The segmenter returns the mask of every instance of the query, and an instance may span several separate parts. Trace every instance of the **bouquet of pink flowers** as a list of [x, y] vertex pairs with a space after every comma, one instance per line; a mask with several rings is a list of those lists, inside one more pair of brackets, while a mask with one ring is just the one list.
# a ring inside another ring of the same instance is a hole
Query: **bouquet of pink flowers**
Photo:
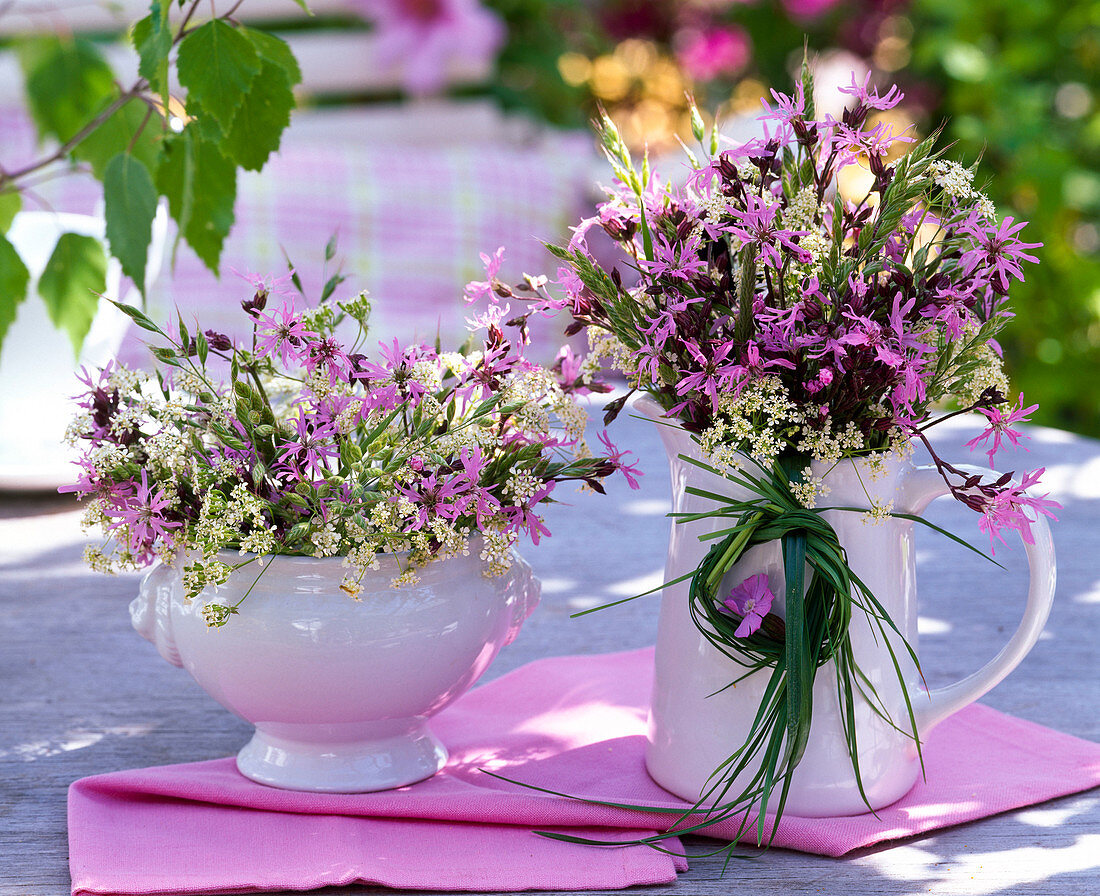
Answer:
[[[90, 564], [105, 571], [182, 558], [186, 591], [192, 596], [271, 554], [343, 557], [348, 570], [342, 588], [354, 597], [366, 570], [378, 567], [377, 555], [394, 552], [405, 557], [394, 586], [416, 582], [419, 565], [477, 550], [492, 575], [507, 570], [513, 544], [524, 535], [536, 542], [549, 532], [538, 512], [561, 482], [578, 481], [602, 492], [601, 480], [621, 470], [636, 486], [633, 467], [602, 434], [610, 454], [593, 457], [584, 442], [587, 415], [576, 399], [586, 388], [526, 359], [522, 340], [508, 341], [493, 320], [482, 320], [483, 343], [448, 352], [426, 344], [383, 344], [374, 358], [362, 353], [371, 305], [364, 294], [349, 302], [326, 300], [302, 311], [287, 297], [272, 306], [269, 286], [257, 281], [255, 295], [242, 304], [253, 323], [253, 338], [243, 346], [214, 331], [190, 332], [180, 320], [178, 339], [135, 309], [119, 306], [161, 343], [152, 349], [160, 368], [154, 378], [115, 364], [83, 378], [88, 388], [68, 436], [84, 448], [80, 481], [68, 488], [89, 503], [85, 522], [110, 536], [104, 548], [87, 550]], [[206, 609], [209, 624], [222, 625], [237, 608], [212, 605]], [[234, 565], [224, 561], [226, 550], [249, 556]]]
[[[587, 368], [616, 370], [700, 438], [704, 451], [719, 468], [735, 468], [746, 455], [769, 467], [782, 455], [827, 461], [905, 447], [941, 418], [975, 409], [986, 416], [990, 427], [975, 443], [987, 444], [990, 461], [1001, 447], [1018, 441], [1013, 426], [1036, 408], [1012, 403], [995, 335], [1011, 316], [1006, 306], [1010, 283], [1023, 278], [1022, 263], [1037, 261], [1019, 235], [1026, 223], [998, 219], [992, 203], [973, 186], [974, 171], [937, 155], [934, 134], [891, 162], [886, 160], [912, 138], [871, 117], [903, 99], [896, 86], [882, 96], [854, 79], [840, 92], [852, 100], [841, 119], [815, 120], [809, 79], [798, 84], [792, 97], [773, 91], [774, 102], [760, 118], [765, 135], [720, 153], [717, 132], [712, 130], [709, 159], [690, 158], [693, 174], [682, 188], [665, 185], [646, 165], [638, 173], [611, 120], [603, 120], [602, 138], [618, 178], [607, 202], [576, 227], [568, 247], [553, 249], [566, 264], [559, 271], [560, 297], [539, 289], [527, 313], [564, 309], [575, 319], [570, 331], [586, 330], [592, 352]], [[1043, 512], [1050, 503], [1025, 493], [1043, 471], [1027, 474], [1018, 483], [980, 484], [936, 458], [956, 497], [984, 515], [982, 526], [994, 538], [1003, 528], [1027, 530], [1024, 506]], [[597, 226], [624, 252], [622, 266], [607, 267], [589, 251], [585, 235]], [[807, 479], [799, 490], [812, 507], [816, 485]], [[950, 414], [935, 417], [934, 409], [947, 401], [956, 404]], [[609, 418], [619, 413], [628, 395], [609, 406]], [[854, 199], [837, 185], [858, 183]], [[696, 137], [703, 142], [703, 123], [696, 112]], [[499, 293], [524, 296], [501, 283]]]
[[[780, 807], [809, 732], [810, 704], [793, 713], [787, 701], [794, 680], [805, 700], [819, 666], [835, 659], [841, 699], [848, 708], [864, 685], [851, 653], [846, 624], [855, 607], [884, 633], [894, 625], [849, 566], [832, 527], [820, 515], [825, 473], [842, 460], [910, 453], [931, 424], [969, 410], [985, 415], [989, 428], [970, 444], [993, 455], [1020, 436], [1012, 427], [1035, 409], [1011, 401], [995, 336], [1009, 317], [1007, 294], [1038, 244], [1021, 240], [1022, 221], [999, 220], [991, 202], [973, 185], [975, 170], [945, 159], [935, 150], [936, 133], [919, 143], [877, 116], [903, 99], [896, 86], [883, 94], [854, 78], [841, 92], [848, 106], [840, 118], [815, 116], [812, 79], [806, 66], [792, 96], [774, 92], [759, 121], [762, 136], [726, 150], [694, 110], [693, 130], [702, 152], [688, 151], [691, 172], [682, 187], [662, 182], [645, 159], [639, 170], [610, 118], [604, 117], [601, 137], [617, 178], [596, 215], [579, 223], [568, 246], [551, 248], [562, 261], [556, 295], [540, 280], [512, 288], [494, 278], [499, 257], [490, 264], [489, 295], [528, 302], [525, 316], [563, 310], [573, 317], [568, 332], [586, 332], [591, 351], [579, 369], [618, 371], [632, 390], [647, 393], [697, 439], [706, 467], [754, 496], [746, 501], [707, 494], [728, 526], [691, 581], [692, 616], [716, 649], [751, 670], [772, 669], [769, 697], [747, 741], [715, 774], [716, 814], [758, 808], [761, 828], [771, 798]], [[1056, 503], [1031, 492], [1043, 471], [985, 478], [957, 468], [931, 451], [955, 498], [978, 512], [991, 541], [1014, 528], [1029, 542], [1034, 514], [1050, 515]], [[717, 585], [752, 544], [783, 539], [787, 586], [786, 621], [769, 613], [773, 597], [765, 578], [753, 577], [721, 595]], [[621, 249], [621, 260], [610, 265], [587, 244], [597, 228]], [[740, 795], [726, 791], [756, 755], [761, 769]], [[629, 395], [608, 405], [605, 422], [615, 418]], [[797, 718], [784, 739], [769, 727]], [[893, 507], [871, 506], [870, 517], [886, 518]], [[803, 600], [803, 568], [815, 570]], [[858, 780], [854, 729], [848, 743]]]

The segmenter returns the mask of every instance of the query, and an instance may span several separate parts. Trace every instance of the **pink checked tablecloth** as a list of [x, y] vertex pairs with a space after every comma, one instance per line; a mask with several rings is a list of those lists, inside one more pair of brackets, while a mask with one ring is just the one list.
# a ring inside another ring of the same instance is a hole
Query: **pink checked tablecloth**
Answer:
[[[251, 290], [233, 271], [278, 275], [285, 271], [284, 249], [298, 268], [307, 290], [317, 297], [324, 282], [324, 247], [334, 232], [338, 235], [338, 255], [349, 278], [341, 291], [346, 297], [366, 288], [374, 300], [374, 334], [380, 339], [390, 337], [435, 339], [437, 332], [456, 345], [465, 339], [467, 310], [460, 297], [464, 283], [485, 277], [479, 255], [507, 246], [505, 277], [556, 270], [541, 242], [568, 239], [568, 227], [581, 217], [597, 158], [590, 134], [547, 130], [503, 115], [487, 104], [428, 101], [392, 106], [298, 111], [284, 135], [282, 147], [262, 172], [239, 175], [236, 224], [224, 247], [220, 280], [182, 243], [173, 272], [163, 274], [149, 301], [153, 319], [165, 319], [177, 308], [206, 327], [239, 334], [246, 330], [238, 304]], [[90, 177], [66, 177], [42, 185], [36, 192], [55, 210], [94, 213], [102, 194]], [[10, 166], [38, 156], [30, 123], [19, 108], [0, 105], [1, 159]], [[556, 330], [536, 347], [541, 358], [553, 357], [561, 334]], [[133, 338], [123, 351], [131, 362], [144, 354]]]

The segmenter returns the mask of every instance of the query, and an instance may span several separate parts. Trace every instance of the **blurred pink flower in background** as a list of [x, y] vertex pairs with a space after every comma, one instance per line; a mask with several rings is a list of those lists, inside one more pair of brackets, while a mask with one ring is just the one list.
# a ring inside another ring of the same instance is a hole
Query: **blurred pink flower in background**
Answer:
[[823, 14], [839, 4], [840, 0], [781, 0], [782, 5], [790, 16], [797, 19], [810, 19]]
[[677, 59], [682, 68], [694, 81], [705, 81], [718, 77], [737, 74], [751, 59], [751, 43], [745, 31], [737, 26], [716, 26], [703, 29], [686, 29], [678, 35]]
[[411, 94], [420, 96], [437, 93], [444, 89], [455, 71], [481, 70], [492, 62], [505, 37], [505, 23], [475, 0], [349, 0], [350, 4], [367, 20], [375, 25], [377, 38], [377, 56], [374, 62], [384, 68], [398, 68], [403, 87]]

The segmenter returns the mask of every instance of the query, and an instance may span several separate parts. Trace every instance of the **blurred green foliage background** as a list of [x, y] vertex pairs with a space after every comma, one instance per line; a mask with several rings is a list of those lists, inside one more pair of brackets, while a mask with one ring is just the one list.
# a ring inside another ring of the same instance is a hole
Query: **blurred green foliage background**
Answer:
[[1012, 384], [1040, 406], [1035, 421], [1100, 436], [1100, 0], [738, 0], [563, 0], [483, 0], [509, 23], [509, 39], [498, 61], [499, 80], [491, 89], [508, 107], [523, 107], [553, 124], [582, 126], [599, 102], [609, 107], [628, 137], [658, 146], [675, 131], [687, 133], [683, 91], [693, 92], [704, 107], [721, 109], [725, 115], [754, 112], [769, 87], [789, 88], [791, 68], [801, 59], [803, 40], [824, 64], [870, 67], [878, 84], [900, 83], [908, 97], [901, 111], [922, 134], [944, 123], [951, 156], [967, 163], [981, 157], [976, 183], [990, 195], [1001, 214], [1031, 222], [1023, 238], [1045, 244], [1037, 252], [1042, 264], [1027, 266], [1027, 282], [1014, 285], [1011, 295], [1016, 315], [1001, 339]]
[[1040, 401], [1039, 420], [1080, 432], [1100, 435], [1100, 2], [1052, 0], [983, 0], [961, 3], [950, 0], [921, 0], [906, 10], [912, 29], [912, 60], [903, 72], [906, 82], [928, 93], [926, 118], [933, 123], [947, 118], [947, 137], [958, 141], [958, 154], [968, 158], [983, 154], [977, 181], [988, 180], [988, 192], [1002, 213], [1030, 221], [1029, 239], [1045, 243], [1037, 252], [1042, 264], [1029, 266], [1026, 283], [1015, 285], [1011, 294], [1017, 317], [1007, 328], [1003, 342], [1010, 375], [1031, 401]]
[[[1041, 243], [1040, 264], [1026, 266], [1027, 282], [1014, 284], [1011, 296], [1016, 315], [1001, 339], [1013, 384], [1041, 407], [1035, 420], [1100, 437], [1100, 0], [385, 0], [347, 0], [348, 12], [336, 20], [345, 28], [376, 28], [361, 16], [381, 5], [421, 27], [458, 22], [453, 40], [460, 44], [471, 9], [498, 19], [503, 34], [490, 79], [449, 89], [451, 94], [492, 96], [504, 107], [561, 127], [586, 128], [600, 104], [609, 110], [628, 141], [658, 151], [675, 149], [674, 135], [690, 136], [686, 93], [725, 118], [757, 113], [770, 88], [788, 89], [806, 44], [820, 68], [846, 83], [851, 69], [871, 70], [878, 85], [901, 84], [907, 101], [891, 113], [892, 124], [926, 134], [942, 124], [954, 158], [965, 163], [981, 158], [975, 184], [992, 198], [1001, 214], [1031, 222], [1022, 238]], [[355, 101], [391, 102], [403, 98], [399, 90]], [[306, 28], [313, 25], [300, 20], [271, 27]]]

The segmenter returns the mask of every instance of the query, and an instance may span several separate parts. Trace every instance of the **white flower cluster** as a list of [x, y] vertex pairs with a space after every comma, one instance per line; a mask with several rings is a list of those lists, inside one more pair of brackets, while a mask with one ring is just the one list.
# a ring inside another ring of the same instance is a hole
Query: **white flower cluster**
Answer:
[[807, 466], [802, 472], [802, 481], [798, 483], [792, 483], [791, 489], [795, 497], [803, 507], [810, 509], [815, 507], [819, 498], [826, 496], [830, 490], [823, 477], [815, 476], [812, 467]]
[[815, 460], [827, 463], [834, 463], [844, 457], [853, 456], [865, 449], [865, 438], [852, 420], [842, 430], [834, 430], [831, 419], [827, 417], [820, 429], [806, 428], [802, 429], [802, 437], [796, 447], [799, 452], [807, 454]]
[[943, 189], [945, 193], [956, 198], [969, 198], [973, 192], [973, 185], [974, 171], [949, 160], [937, 159], [928, 164], [928, 174], [936, 185]]
[[991, 220], [996, 216], [995, 206], [988, 197], [973, 188], [974, 170], [962, 166], [955, 162], [937, 158], [928, 164], [928, 174], [932, 181], [944, 191], [947, 195], [959, 200], [970, 200], [969, 204], [976, 206], [980, 215], [985, 218]]
[[515, 535], [488, 526], [483, 532], [483, 540], [480, 558], [488, 564], [483, 574], [487, 577], [494, 577], [505, 574], [512, 564], [512, 548], [515, 543]]
[[989, 344], [985, 343], [971, 347], [973, 365], [960, 389], [959, 400], [966, 404], [974, 404], [987, 389], [994, 388], [1003, 395], [1008, 395], [1010, 386], [1003, 364], [1003, 360]]
[[440, 390], [442, 386], [443, 372], [442, 365], [434, 360], [421, 360], [414, 363], [411, 372], [411, 379], [421, 385], [426, 391], [434, 393]]
[[186, 600], [191, 600], [207, 588], [216, 588], [228, 580], [233, 570], [230, 566], [215, 558], [198, 558], [185, 565], [183, 572], [183, 582]]
[[587, 332], [590, 351], [589, 360], [594, 360], [606, 359], [608, 367], [625, 375], [631, 382], [639, 381], [639, 372], [632, 351], [612, 333], [595, 326], [587, 326]]
[[701, 435], [701, 450], [721, 469], [739, 469], [743, 463], [743, 455], [751, 456], [761, 467], [770, 468], [791, 438], [804, 425], [803, 413], [792, 400], [777, 376], [766, 376], [745, 387], [738, 395], [727, 393], [719, 395], [718, 410], [713, 423]]

